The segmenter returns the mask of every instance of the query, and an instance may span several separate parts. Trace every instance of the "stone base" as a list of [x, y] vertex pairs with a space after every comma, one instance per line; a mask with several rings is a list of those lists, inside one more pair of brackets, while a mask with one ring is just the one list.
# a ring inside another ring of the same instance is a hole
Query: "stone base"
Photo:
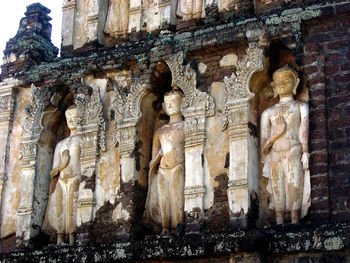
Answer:
[[232, 216], [230, 217], [229, 226], [230, 230], [232, 231], [243, 230], [248, 228], [248, 216], [246, 215], [242, 215], [244, 216], [236, 216], [238, 217]]
[[79, 245], [85, 245], [89, 244], [92, 240], [92, 235], [90, 234], [92, 226], [92, 223], [86, 223], [80, 227], [79, 228], [75, 235], [75, 243]]
[[238, 231], [228, 234], [206, 234], [182, 236], [161, 237], [138, 241], [123, 242], [111, 244], [84, 246], [50, 246], [39, 251], [29, 251], [15, 252], [1, 255], [1, 262], [104, 262], [120, 261], [137, 262], [158, 262], [165, 260], [187, 262], [198, 262], [198, 259], [206, 259], [212, 262], [286, 262], [290, 263], [309, 262], [350, 262], [350, 223], [343, 224], [311, 225], [288, 225], [265, 228], [260, 230]]

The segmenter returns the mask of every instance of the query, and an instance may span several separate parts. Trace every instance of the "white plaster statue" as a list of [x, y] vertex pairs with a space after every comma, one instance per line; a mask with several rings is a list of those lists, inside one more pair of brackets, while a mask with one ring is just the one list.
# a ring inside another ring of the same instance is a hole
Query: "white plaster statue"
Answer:
[[264, 163], [263, 176], [267, 177], [269, 181], [267, 188], [272, 197], [272, 201], [269, 208], [275, 210], [276, 220], [277, 225], [285, 223], [285, 217], [291, 214], [291, 223], [299, 223], [301, 217], [305, 216], [310, 205], [310, 186], [309, 163], [308, 137], [309, 127], [309, 111], [308, 104], [304, 102], [298, 101], [293, 98], [300, 80], [299, 79], [296, 72], [287, 66], [277, 70], [273, 75], [273, 80], [272, 85], [276, 96], [278, 95], [280, 99], [278, 103], [267, 109], [262, 113], [261, 120], [261, 141], [262, 159]]
[[196, 18], [201, 18], [203, 10], [203, 0], [178, 0], [178, 3], [176, 15], [180, 17], [184, 20], [188, 20]]
[[52, 169], [50, 173], [51, 180], [49, 201], [43, 228], [44, 231], [49, 227], [53, 228], [57, 233], [57, 244], [62, 244], [68, 237], [70, 245], [74, 243], [74, 233], [77, 227], [76, 220], [76, 202], [78, 198], [78, 192], [81, 179], [80, 150], [81, 139], [79, 135], [77, 135], [77, 121], [78, 119], [76, 105], [73, 105], [67, 109], [65, 113], [68, 127], [71, 133], [70, 136], [61, 141], [57, 144], [55, 149]]
[[164, 100], [163, 107], [166, 113], [170, 118], [169, 123], [157, 129], [154, 134], [152, 152], [152, 159], [150, 163], [148, 194], [145, 209], [145, 217], [150, 217], [154, 221], [161, 224], [162, 228], [161, 235], [167, 235], [172, 232], [175, 232], [178, 224], [183, 224], [184, 216], [184, 186], [185, 174], [184, 135], [184, 122], [182, 119], [181, 107], [184, 98], [183, 93], [179, 90], [174, 90], [164, 94]]
[[112, 37], [125, 37], [128, 32], [129, 18], [129, 0], [110, 0], [109, 2], [109, 6], [106, 24], [105, 27], [104, 32]]

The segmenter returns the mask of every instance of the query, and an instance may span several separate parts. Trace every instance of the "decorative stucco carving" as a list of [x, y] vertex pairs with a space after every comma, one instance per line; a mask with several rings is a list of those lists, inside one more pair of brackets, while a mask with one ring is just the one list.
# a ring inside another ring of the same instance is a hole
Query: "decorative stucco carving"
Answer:
[[266, 60], [263, 54], [263, 50], [258, 48], [254, 48], [248, 47], [247, 49], [245, 58], [240, 62], [238, 66], [237, 71], [232, 73], [231, 77], [225, 77], [224, 80], [226, 86], [226, 90], [227, 96], [225, 102], [225, 112], [226, 118], [224, 122], [224, 130], [228, 127], [230, 121], [236, 123], [234, 120], [236, 118], [235, 114], [231, 114], [232, 117], [229, 116], [230, 109], [236, 108], [239, 105], [246, 104], [248, 100], [254, 97], [255, 94], [250, 91], [249, 83], [253, 74], [260, 71], [264, 70], [265, 66]]
[[258, 189], [258, 167], [256, 164], [258, 161], [257, 137], [249, 131], [255, 122], [249, 101], [256, 95], [250, 91], [250, 82], [252, 77], [256, 72], [263, 71], [266, 65], [266, 59], [263, 54], [263, 49], [257, 48], [257, 45], [250, 45], [253, 47], [248, 47], [245, 58], [239, 63], [236, 71], [229, 77], [224, 78], [226, 88], [225, 109], [225, 116], [223, 124], [223, 128], [229, 131], [230, 156], [228, 189], [227, 192], [231, 217], [231, 223], [239, 228], [246, 227], [248, 218], [248, 212], [252, 202], [251, 198], [253, 192], [257, 193]]
[[18, 245], [28, 245], [30, 238], [38, 233], [38, 229], [33, 225], [36, 224], [40, 225], [42, 223], [44, 211], [44, 207], [40, 207], [36, 205], [36, 202], [41, 202], [45, 197], [45, 186], [39, 188], [37, 184], [41, 184], [45, 185], [45, 176], [41, 176], [38, 180], [37, 175], [39, 171], [38, 167], [41, 165], [38, 163], [39, 143], [44, 128], [42, 125], [42, 119], [44, 115], [45, 104], [44, 100], [45, 94], [43, 90], [33, 84], [31, 85], [32, 95], [31, 103], [25, 107], [25, 117], [22, 125], [23, 131], [20, 148], [19, 157], [21, 161], [22, 170], [21, 187], [24, 191], [21, 197], [19, 206], [17, 212], [17, 228], [16, 235], [18, 239]]
[[115, 110], [115, 118], [116, 120], [114, 134], [114, 143], [115, 145], [119, 144], [119, 154], [124, 155], [130, 154], [135, 148], [136, 134], [136, 125], [139, 119], [142, 115], [141, 108], [141, 102], [148, 89], [148, 84], [141, 84], [138, 80], [134, 82], [131, 87], [128, 91], [121, 89], [118, 84], [111, 80], [110, 79], [108, 85], [112, 85], [115, 92], [115, 98], [113, 102], [113, 107]]
[[184, 56], [182, 52], [180, 52], [170, 58], [166, 62], [172, 73], [172, 86], [181, 88], [185, 95], [185, 101], [182, 107], [182, 111], [185, 118], [185, 143], [186, 147], [189, 147], [203, 144], [206, 138], [205, 129], [206, 118], [215, 115], [215, 106], [214, 99], [208, 93], [201, 91], [196, 88], [197, 83], [195, 70], [191, 68], [190, 64], [183, 66]]
[[172, 74], [172, 86], [181, 88], [185, 95], [185, 101], [182, 107], [184, 115], [186, 111], [192, 112], [196, 112], [205, 111], [205, 115], [209, 117], [215, 115], [215, 105], [214, 100], [208, 93], [200, 91], [196, 88], [197, 86], [196, 73], [191, 67], [189, 63], [185, 66], [183, 65], [184, 59], [184, 53], [180, 52], [170, 58], [166, 62], [170, 69]]
[[238, 102], [245, 99], [254, 97], [254, 93], [250, 92], [249, 83], [253, 74], [256, 72], [264, 70], [265, 62], [265, 58], [263, 54], [263, 50], [258, 48], [254, 48], [248, 47], [247, 49], [245, 58], [239, 63], [236, 73], [234, 73], [229, 77], [225, 77], [224, 81], [226, 85], [226, 90], [229, 96], [227, 97], [231, 101], [236, 101]]
[[45, 105], [42, 99], [42, 91], [33, 84], [31, 85], [32, 93], [32, 100], [31, 104], [27, 105], [25, 109], [25, 113], [26, 115], [23, 124], [24, 135], [28, 136], [32, 136], [40, 134], [40, 132], [44, 129], [41, 124], [41, 122]]
[[103, 110], [103, 105], [100, 96], [100, 92], [98, 88], [94, 89], [93, 88], [93, 92], [90, 98], [87, 98], [86, 95], [81, 93], [77, 95], [76, 102], [79, 117], [78, 122], [78, 130], [82, 133], [94, 132], [98, 132], [98, 145], [93, 145], [93, 142], [86, 141], [87, 147], [93, 147], [98, 146], [102, 151], [106, 151], [106, 125]]

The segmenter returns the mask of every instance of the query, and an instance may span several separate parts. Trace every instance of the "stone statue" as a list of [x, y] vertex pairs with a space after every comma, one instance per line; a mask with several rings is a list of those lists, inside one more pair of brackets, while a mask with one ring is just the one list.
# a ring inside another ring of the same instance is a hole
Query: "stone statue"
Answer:
[[78, 118], [76, 105], [73, 105], [66, 110], [67, 125], [71, 132], [70, 136], [61, 141], [57, 144], [55, 149], [52, 169], [50, 173], [51, 180], [49, 201], [43, 228], [44, 231], [49, 228], [53, 228], [56, 233], [57, 231], [57, 244], [64, 243], [67, 238], [70, 244], [74, 244], [74, 233], [76, 230], [76, 203], [78, 196], [79, 185], [81, 180], [80, 150], [81, 139], [79, 135], [77, 135], [77, 124]]
[[201, 18], [203, 10], [203, 0], [178, 0], [178, 5], [176, 15], [180, 17], [184, 20], [188, 20], [196, 18]]
[[265, 110], [262, 114], [261, 119], [261, 143], [262, 161], [264, 162], [263, 175], [269, 179], [267, 189], [273, 198], [269, 208], [275, 210], [276, 224], [282, 224], [291, 217], [292, 224], [299, 223], [301, 217], [305, 216], [310, 205], [310, 186], [309, 163], [308, 137], [309, 127], [309, 111], [308, 104], [294, 99], [297, 87], [300, 81], [296, 72], [287, 65], [274, 72], [272, 85], [276, 96], [280, 98], [279, 102]]
[[109, 2], [109, 6], [107, 18], [105, 27], [104, 32], [112, 37], [125, 37], [128, 32], [129, 20], [129, 0], [110, 0]]
[[148, 192], [144, 217], [150, 218], [157, 223], [161, 224], [162, 230], [161, 235], [166, 235], [176, 231], [176, 226], [183, 224], [184, 216], [184, 187], [185, 173], [184, 136], [184, 122], [182, 119], [181, 107], [184, 97], [183, 93], [179, 90], [172, 90], [164, 95], [163, 109], [170, 118], [169, 123], [157, 129], [154, 134], [152, 152], [152, 159], [150, 162], [150, 168], [148, 182]]

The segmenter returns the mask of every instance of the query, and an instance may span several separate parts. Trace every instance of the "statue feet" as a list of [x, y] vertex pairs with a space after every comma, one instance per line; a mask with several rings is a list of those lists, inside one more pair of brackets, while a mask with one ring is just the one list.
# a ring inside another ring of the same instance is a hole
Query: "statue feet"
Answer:
[[169, 228], [162, 228], [161, 236], [169, 236], [171, 232]]
[[57, 234], [57, 245], [60, 245], [64, 243], [64, 234]]
[[[68, 237], [64, 234], [57, 234], [57, 245], [63, 245], [67, 243], [65, 242], [67, 238]], [[75, 234], [71, 233], [68, 238], [69, 238], [69, 244], [72, 245], [73, 245], [75, 241], [74, 236], [74, 235]]]
[[279, 225], [284, 224], [284, 212], [278, 211], [276, 211], [276, 224]]
[[72, 245], [73, 245], [75, 240], [74, 239], [74, 234], [72, 233], [70, 234], [69, 235], [69, 244]]
[[291, 212], [292, 224], [298, 224], [300, 220], [300, 209], [296, 210], [294, 210]]

